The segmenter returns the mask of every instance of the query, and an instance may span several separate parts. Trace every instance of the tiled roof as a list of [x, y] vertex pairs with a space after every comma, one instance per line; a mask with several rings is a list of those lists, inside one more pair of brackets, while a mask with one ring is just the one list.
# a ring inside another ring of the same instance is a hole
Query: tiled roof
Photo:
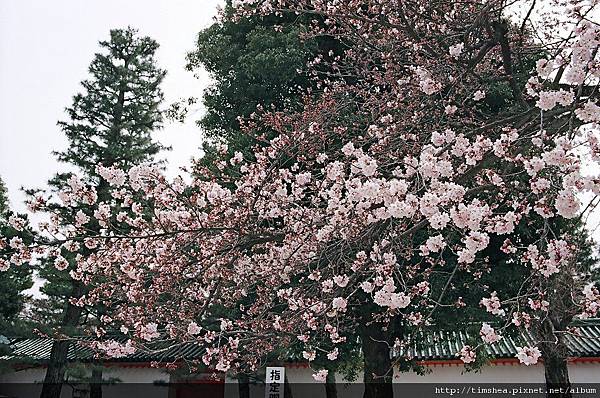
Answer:
[[[464, 331], [431, 331], [418, 334], [414, 340], [419, 342], [410, 344], [404, 349], [400, 350], [401, 355], [406, 355], [420, 361], [456, 359], [458, 353], [464, 345], [470, 344], [477, 335], [470, 334]], [[587, 323], [574, 326], [574, 332], [565, 334], [565, 339], [571, 357], [600, 357], [600, 320], [594, 320]], [[496, 359], [507, 358], [514, 358], [518, 352], [516, 347], [531, 346], [535, 345], [535, 341], [528, 331], [515, 336], [503, 336], [498, 342], [485, 345], [488, 357]]]
[[[406, 349], [401, 350], [401, 355], [407, 355], [419, 361], [457, 359], [457, 352], [476, 337], [464, 331], [429, 331], [416, 335], [412, 340], [419, 343], [410, 344]], [[566, 334], [565, 338], [572, 357], [600, 357], [600, 320], [594, 320], [575, 326], [575, 333]], [[139, 351], [121, 358], [111, 359], [111, 362], [129, 362], [172, 361], [178, 359], [184, 359], [191, 360], [200, 359], [203, 354], [202, 347], [193, 343], [188, 343], [175, 347], [171, 347], [161, 350], [157, 348], [151, 353]], [[50, 338], [31, 338], [14, 341], [10, 346], [11, 350], [11, 355], [0, 356], [0, 360], [26, 359], [43, 362], [49, 360], [52, 343]], [[517, 336], [504, 336], [500, 341], [486, 346], [488, 357], [496, 359], [515, 358], [517, 351], [516, 347], [533, 345], [534, 341], [529, 333], [523, 333]], [[90, 338], [79, 341], [75, 341], [71, 344], [68, 355], [68, 361], [94, 361], [94, 352], [85, 342]], [[118, 338], [116, 340], [126, 341]]]
[[[194, 343], [187, 343], [179, 345], [161, 348], [159, 344], [154, 344], [151, 348], [152, 352], [145, 351], [140, 350], [132, 354], [119, 358], [111, 358], [110, 362], [142, 362], [161, 361], [165, 362], [180, 359], [184, 359], [191, 360], [200, 359], [204, 353], [202, 347]], [[52, 346], [53, 340], [49, 338], [29, 338], [27, 339], [19, 339], [10, 344], [10, 354], [4, 355], [0, 355], [0, 361], [4, 360], [27, 359], [31, 361], [44, 362], [49, 360]], [[81, 362], [92, 361], [96, 359], [97, 351], [90, 347], [91, 338], [87, 337], [82, 337], [72, 341], [67, 357], [68, 361], [76, 361]], [[111, 339], [124, 343], [128, 340], [122, 337], [116, 337]]]

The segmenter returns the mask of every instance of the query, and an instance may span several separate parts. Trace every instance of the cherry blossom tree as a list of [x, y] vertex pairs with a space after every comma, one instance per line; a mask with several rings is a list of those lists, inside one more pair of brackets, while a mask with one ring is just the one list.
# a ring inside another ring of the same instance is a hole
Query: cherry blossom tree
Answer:
[[[102, 227], [96, 236], [82, 235], [88, 218], [68, 226], [56, 221], [61, 237], [37, 246], [7, 242], [19, 256], [58, 245], [77, 252], [79, 243], [94, 252], [80, 259], [71, 277], [91, 287], [75, 304], [109, 303], [115, 310], [95, 331], [99, 337], [116, 328], [130, 339], [125, 345], [106, 340], [97, 345], [110, 356], [121, 356], [132, 351], [195, 342], [205, 347], [204, 364], [222, 372], [259, 368], [272, 350], [301, 342], [306, 361], [335, 360], [340, 350], [358, 330], [365, 359], [365, 397], [391, 397], [392, 363], [388, 355], [398, 323], [424, 329], [441, 306], [462, 304], [448, 301], [448, 292], [458, 277], [477, 279], [489, 265], [483, 255], [492, 240], [502, 240], [502, 250], [531, 272], [515, 297], [499, 297], [497, 291], [482, 296], [477, 305], [512, 328], [526, 328], [530, 317], [553, 298], [547, 291], [559, 273], [570, 268], [577, 253], [575, 240], [555, 227], [557, 221], [577, 218], [590, 207], [581, 206], [580, 193], [599, 194], [599, 176], [587, 172], [599, 160], [598, 52], [600, 28], [591, 17], [595, 4], [565, 0], [561, 14], [536, 9], [532, 1], [469, 0], [461, 2], [269, 0], [238, 3], [239, 14], [310, 13], [322, 16], [326, 23], [313, 27], [312, 35], [333, 35], [351, 43], [344, 55], [311, 63], [330, 62], [334, 77], [320, 76], [320, 91], [307, 95], [302, 112], [266, 112], [260, 110], [242, 125], [247, 135], [258, 131], [253, 155], [228, 154], [226, 146], [211, 168], [198, 163], [193, 178], [166, 179], [155, 164], [136, 165], [126, 173], [114, 167], [101, 168], [100, 174], [112, 188], [112, 199], [98, 205], [92, 219]], [[579, 317], [595, 316], [600, 306], [600, 293], [583, 272], [574, 272], [569, 295]], [[481, 342], [455, 353], [467, 364], [475, 361], [482, 346], [500, 339], [500, 332], [488, 323], [481, 326]], [[61, 195], [74, 202], [94, 200], [93, 188], [75, 179]], [[536, 221], [538, 238], [524, 245], [516, 238], [516, 227]], [[537, 363], [542, 353], [539, 346], [520, 347], [518, 359], [526, 365]], [[327, 370], [314, 369], [317, 381], [326, 378]], [[234, 166], [236, 173], [219, 173]]]

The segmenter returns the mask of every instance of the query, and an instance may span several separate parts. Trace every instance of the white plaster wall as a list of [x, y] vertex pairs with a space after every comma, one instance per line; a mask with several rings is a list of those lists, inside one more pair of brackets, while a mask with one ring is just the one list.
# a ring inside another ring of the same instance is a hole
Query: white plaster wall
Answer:
[[153, 383], [158, 381], [168, 383], [170, 379], [169, 374], [162, 369], [158, 368], [128, 368], [112, 366], [105, 369], [102, 376], [106, 378], [111, 377], [118, 378], [123, 383]]
[[[486, 366], [479, 372], [465, 372], [462, 365], [443, 366], [428, 367], [432, 372], [422, 376], [416, 374], [411, 372], [405, 373], [395, 371], [394, 382], [399, 383], [452, 383], [456, 382], [473, 383], [544, 383], [544, 366], [540, 364], [528, 366], [516, 364], [507, 364], [505, 365], [494, 365]], [[571, 382], [576, 383], [598, 383], [600, 380], [600, 364], [596, 363], [571, 363], [569, 366], [569, 374]]]
[[[104, 369], [103, 376], [104, 378], [112, 377], [117, 378], [124, 383], [153, 383], [157, 381], [169, 382], [169, 374], [162, 369], [152, 368], [136, 368], [114, 367], [109, 367]], [[0, 374], [0, 383], [35, 383], [43, 381], [45, 374], [45, 368], [36, 368], [34, 369], [28, 369], [4, 374]]]
[[[43, 380], [45, 375], [45, 369], [29, 369], [0, 375], [0, 395], [5, 395], [11, 397], [22, 398], [39, 397], [41, 390], [41, 385], [32, 383], [37, 383]], [[61, 394], [61, 398], [70, 398], [72, 394], [70, 387], [67, 392], [66, 388]]]
[[[111, 377], [118, 378], [120, 382], [113, 385], [105, 385], [102, 389], [104, 397], [111, 398], [129, 398], [133, 397], [154, 398], [168, 398], [169, 388], [167, 384], [170, 379], [169, 374], [162, 369], [154, 368], [139, 368], [107, 367], [102, 374], [105, 379]], [[154, 384], [158, 382], [163, 384]]]
[[571, 364], [569, 367], [569, 371], [570, 381], [573, 383], [600, 383], [600, 364], [596, 363], [579, 363], [577, 364]]
[[19, 370], [19, 371], [2, 374], [0, 374], [0, 383], [34, 383], [42, 381], [44, 379], [46, 371], [42, 368], [35, 368], [33, 369]]
[[[292, 391], [294, 397], [325, 398], [325, 387], [324, 383], [316, 383], [312, 377], [312, 371], [306, 368], [286, 367], [286, 377], [291, 385]], [[338, 384], [338, 397], [349, 398], [362, 398], [363, 387], [359, 384], [353, 384], [346, 387]], [[225, 398], [237, 398], [239, 397], [237, 380], [227, 376], [225, 387]], [[265, 394], [265, 388], [263, 384], [250, 384], [250, 398], [264, 398]], [[343, 380], [341, 377], [337, 379], [341, 384]]]
[[[112, 398], [128, 398], [134, 396], [142, 396], [145, 398], [168, 398], [168, 387], [157, 386], [153, 383], [157, 381], [169, 382], [169, 375], [161, 369], [151, 368], [128, 368], [110, 367], [105, 369], [103, 376], [106, 378], [112, 377], [117, 378], [121, 381], [113, 385], [107, 385], [103, 386], [103, 395]], [[39, 384], [44, 378], [46, 370], [43, 368], [34, 368], [8, 373], [0, 375], [0, 395], [5, 395], [16, 398], [25, 398], [38, 397], [41, 391], [41, 384]], [[62, 389], [61, 394], [61, 398], [72, 398], [73, 389], [70, 387], [65, 385]]]
[[[508, 364], [506, 365], [497, 365], [485, 366], [478, 372], [466, 372], [464, 366], [460, 365], [432, 366], [427, 368], [432, 372], [425, 375], [421, 376], [413, 372], [400, 372], [396, 371], [394, 375], [394, 382], [399, 383], [504, 383], [544, 383], [544, 370], [542, 365], [535, 365], [527, 366], [515, 364]], [[569, 368], [573, 372], [573, 368]]]

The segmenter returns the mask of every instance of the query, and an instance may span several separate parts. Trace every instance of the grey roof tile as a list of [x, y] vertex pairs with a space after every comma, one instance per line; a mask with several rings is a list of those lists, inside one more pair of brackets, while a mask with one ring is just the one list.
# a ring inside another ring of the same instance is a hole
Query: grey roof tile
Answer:
[[[418, 332], [411, 344], [402, 351], [418, 360], [434, 360], [457, 359], [457, 353], [468, 340], [477, 336], [470, 335], [464, 331], [440, 331]], [[169, 361], [178, 359], [199, 360], [203, 354], [202, 347], [193, 343], [188, 343], [171, 347], [160, 346], [155, 344], [151, 353], [140, 351], [128, 356], [116, 359], [110, 361], [133, 362]], [[570, 355], [574, 357], [600, 357], [600, 320], [592, 320], [585, 324], [575, 325], [580, 335], [570, 334], [565, 335], [565, 340], [570, 351]], [[14, 341], [10, 346], [12, 353], [8, 355], [0, 356], [0, 360], [13, 360], [23, 358], [44, 362], [49, 359], [53, 340], [49, 338], [28, 338]], [[492, 358], [515, 358], [517, 351], [516, 346], [531, 345], [535, 342], [529, 333], [522, 333], [517, 336], [505, 336], [499, 341], [486, 347], [487, 353]], [[95, 353], [87, 344], [92, 338], [82, 338], [72, 343], [68, 355], [68, 361], [90, 361], [94, 359]], [[126, 338], [114, 338], [125, 343]]]

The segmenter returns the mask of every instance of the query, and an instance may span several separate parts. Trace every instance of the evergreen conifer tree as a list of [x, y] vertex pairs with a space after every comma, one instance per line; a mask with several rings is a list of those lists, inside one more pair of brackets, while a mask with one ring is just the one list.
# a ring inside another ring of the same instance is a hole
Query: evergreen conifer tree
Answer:
[[[76, 169], [84, 182], [96, 186], [98, 190], [98, 199], [92, 204], [79, 206], [78, 210], [90, 217], [97, 208], [99, 202], [114, 203], [109, 195], [106, 182], [99, 175], [97, 166], [116, 167], [126, 170], [134, 166], [151, 160], [163, 147], [152, 139], [151, 132], [161, 127], [162, 115], [159, 106], [163, 99], [163, 94], [159, 86], [166, 72], [156, 67], [155, 56], [158, 43], [149, 37], [138, 37], [134, 29], [110, 30], [110, 41], [100, 41], [102, 52], [96, 54], [89, 68], [90, 78], [82, 82], [84, 91], [74, 96], [72, 106], [66, 109], [68, 120], [57, 123], [68, 138], [69, 145], [66, 150], [54, 153], [58, 159]], [[62, 271], [46, 263], [40, 274], [48, 281], [42, 291], [48, 296], [49, 303], [44, 309], [52, 311], [50, 318], [56, 320], [55, 336], [74, 334], [81, 323], [97, 315], [101, 309], [76, 306], [73, 302], [85, 294], [86, 287], [70, 276], [76, 256], [90, 254], [90, 249], [83, 247], [74, 254], [63, 249], [61, 254], [69, 261], [69, 266]], [[42, 398], [59, 398], [66, 369], [66, 361], [70, 343], [68, 339], [56, 339], [53, 345], [41, 395]], [[76, 215], [61, 203], [49, 203], [46, 210], [59, 214], [60, 222], [72, 222]], [[60, 173], [48, 182], [52, 190], [58, 192], [68, 186], [72, 173]], [[91, 233], [99, 231], [100, 225], [85, 225]], [[98, 397], [102, 392], [92, 389], [92, 395]]]

